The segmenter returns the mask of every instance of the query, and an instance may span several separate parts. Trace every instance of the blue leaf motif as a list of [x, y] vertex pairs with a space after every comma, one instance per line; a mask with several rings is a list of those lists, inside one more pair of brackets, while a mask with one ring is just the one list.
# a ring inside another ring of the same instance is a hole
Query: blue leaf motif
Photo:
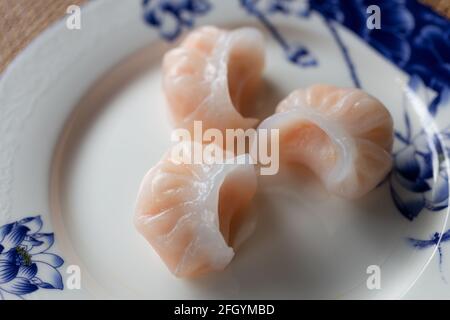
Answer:
[[447, 107], [450, 103], [450, 89], [448, 88], [443, 88], [439, 94], [434, 98], [429, 107], [429, 112], [435, 117], [437, 113], [440, 108]]
[[307, 48], [302, 45], [298, 45], [294, 46], [290, 46], [286, 52], [287, 56], [288, 59], [295, 64], [299, 65], [303, 67], [310, 67], [317, 66], [317, 61], [311, 54]]
[[196, 18], [205, 14], [211, 9], [211, 5], [209, 1], [205, 0], [180, 0], [176, 1], [172, 0], [144, 0], [142, 4], [144, 8], [144, 19], [147, 24], [159, 30], [160, 35], [167, 41], [173, 41], [180, 35], [184, 28], [191, 28], [194, 24]]
[[[301, 67], [313, 67], [318, 65], [317, 59], [314, 56], [306, 46], [300, 43], [290, 43], [275, 25], [271, 21], [269, 17], [271, 14], [282, 13], [286, 15], [295, 15], [290, 6], [294, 2], [287, 0], [272, 0], [268, 2], [257, 0], [239, 0], [242, 7], [251, 15], [258, 19], [259, 21], [267, 30], [284, 51], [288, 60], [294, 64]], [[298, 14], [297, 17], [305, 17], [305, 15]]]
[[288, 0], [273, 0], [269, 2], [268, 8], [268, 12], [271, 13], [275, 13], [290, 14], [291, 12], [290, 4], [292, 4], [292, 1]]
[[411, 123], [410, 119], [409, 114], [408, 112], [404, 112], [404, 121], [406, 130], [405, 137], [406, 143], [409, 143], [411, 139]]
[[421, 211], [422, 211], [426, 204], [425, 199], [423, 194], [411, 192], [406, 189], [397, 188], [391, 185], [391, 195], [394, 202], [397, 208], [407, 219], [412, 220], [418, 216]]
[[442, 244], [450, 240], [450, 229], [441, 235], [439, 232], [435, 232], [429, 239], [425, 240], [412, 238], [407, 239], [408, 243], [414, 248], [420, 250], [426, 249], [434, 246], [438, 246], [439, 260], [439, 267], [441, 274], [441, 278], [446, 282], [447, 282], [443, 275], [442, 264], [443, 261]]

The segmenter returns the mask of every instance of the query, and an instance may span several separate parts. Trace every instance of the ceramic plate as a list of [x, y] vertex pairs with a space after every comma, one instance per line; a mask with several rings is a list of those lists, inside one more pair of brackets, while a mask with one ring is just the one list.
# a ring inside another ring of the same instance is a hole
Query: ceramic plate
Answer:
[[[381, 15], [381, 29], [367, 29], [368, 1], [341, 1], [233, 0], [225, 1], [203, 0], [104, 1], [96, 0], [81, 8], [81, 29], [69, 29], [66, 24], [69, 15], [42, 34], [10, 65], [0, 81], [0, 299], [131, 298], [207, 298], [377, 298], [426, 297], [410, 292], [419, 278], [422, 287], [432, 284], [441, 293], [450, 274], [446, 269], [445, 244], [450, 238], [447, 225], [449, 192], [448, 183], [450, 124], [449, 87], [449, 22], [415, 1], [377, 1]], [[176, 44], [191, 27], [208, 24], [224, 27], [253, 26], [264, 32], [267, 44], [267, 64], [264, 74], [264, 87], [255, 108], [255, 115], [267, 117], [278, 102], [294, 89], [320, 82], [343, 86], [360, 87], [381, 100], [393, 115], [395, 127], [394, 169], [387, 179], [368, 195], [356, 201], [345, 201], [327, 194], [315, 179], [306, 175], [300, 180], [281, 170], [277, 176], [260, 177], [258, 193], [251, 207], [260, 215], [255, 233], [224, 272], [195, 280], [181, 280], [174, 277], [134, 228], [132, 222], [134, 202], [142, 177], [169, 147], [171, 129], [161, 88], [161, 62], [164, 52]], [[379, 287], [370, 286], [374, 274], [380, 275]]]

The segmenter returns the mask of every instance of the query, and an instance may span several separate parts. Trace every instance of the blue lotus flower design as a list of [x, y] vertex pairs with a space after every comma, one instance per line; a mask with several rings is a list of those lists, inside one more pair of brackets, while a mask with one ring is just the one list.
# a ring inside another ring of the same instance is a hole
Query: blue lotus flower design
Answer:
[[149, 25], [159, 30], [161, 36], [168, 41], [173, 41], [179, 36], [185, 27], [191, 28], [194, 24], [196, 17], [206, 14], [211, 8], [211, 3], [207, 0], [155, 0], [143, 0], [142, 4], [144, 8], [144, 19]]
[[[448, 175], [445, 160], [450, 156], [450, 127], [439, 132], [433, 129], [423, 127], [420, 131], [414, 134], [409, 115], [408, 110], [404, 110], [404, 125], [406, 129], [404, 133], [397, 131], [396, 136], [399, 143], [403, 144], [402, 148], [394, 153], [394, 169], [391, 175], [390, 182], [391, 194], [395, 204], [401, 213], [411, 221], [425, 208], [432, 211], [438, 211], [447, 207], [449, 194]], [[424, 97], [418, 95], [426, 89], [424, 82], [418, 77], [412, 77], [409, 84], [409, 90], [415, 93], [417, 98], [424, 102], [424, 107], [430, 109]], [[441, 95], [435, 110], [438, 110], [450, 102], [448, 94], [444, 100]], [[434, 104], [436, 99], [433, 99], [430, 104]]]
[[0, 298], [4, 298], [7, 295], [13, 295], [20, 298], [24, 295], [34, 292], [41, 288], [48, 289], [63, 289], [63, 280], [58, 268], [62, 266], [64, 262], [62, 258], [55, 254], [48, 252], [54, 242], [54, 233], [40, 233], [43, 224], [40, 216], [25, 218], [16, 222], [10, 223], [0, 227]]
[[[435, 177], [433, 174], [433, 155], [437, 150], [440, 143], [437, 140], [425, 142], [427, 139], [426, 133], [422, 132], [413, 139], [412, 143], [401, 150], [394, 155], [394, 171], [391, 177], [391, 193], [396, 206], [403, 215], [411, 221], [425, 208], [432, 211], [438, 211], [448, 207], [448, 176], [445, 166], [441, 165], [438, 170], [439, 172]], [[443, 153], [436, 153], [437, 157], [443, 157]]]

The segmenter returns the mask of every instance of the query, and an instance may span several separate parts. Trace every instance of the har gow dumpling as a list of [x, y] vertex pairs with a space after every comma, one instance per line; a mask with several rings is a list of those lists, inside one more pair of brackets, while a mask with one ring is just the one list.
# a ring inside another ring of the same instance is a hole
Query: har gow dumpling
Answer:
[[210, 26], [198, 28], [189, 34], [180, 46], [167, 52], [163, 61], [163, 86], [170, 112], [176, 126], [190, 129], [194, 120], [203, 121], [203, 129], [216, 128], [220, 130], [238, 128], [245, 129], [256, 126], [258, 120], [253, 118], [245, 118], [242, 113], [251, 100], [260, 82], [262, 72], [264, 65], [264, 43], [262, 34], [256, 29], [247, 27], [229, 31]]
[[393, 142], [393, 122], [390, 114], [380, 101], [361, 90], [352, 88], [340, 88], [329, 85], [314, 85], [305, 89], [300, 89], [293, 92], [277, 106], [276, 114], [268, 118], [260, 124], [259, 129], [279, 129], [280, 145], [280, 159], [293, 163], [304, 165], [314, 172], [321, 180], [329, 192], [345, 198], [356, 198], [365, 194], [377, 186], [391, 169], [392, 163], [391, 151]]
[[[134, 222], [137, 229], [156, 251], [173, 274], [179, 277], [190, 277], [224, 269], [230, 262], [235, 254], [235, 250], [253, 231], [255, 220], [246, 210], [256, 191], [257, 179], [254, 167], [245, 154], [235, 158], [230, 153], [225, 156], [233, 159], [233, 164], [218, 164], [206, 159], [205, 164], [182, 164], [173, 154], [171, 149], [144, 177], [138, 195]], [[194, 142], [184, 142], [185, 150], [193, 150]]]

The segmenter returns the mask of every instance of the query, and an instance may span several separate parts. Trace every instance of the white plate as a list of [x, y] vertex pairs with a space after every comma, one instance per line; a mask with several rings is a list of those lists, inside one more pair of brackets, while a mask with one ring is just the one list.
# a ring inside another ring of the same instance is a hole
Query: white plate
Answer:
[[[389, 61], [367, 37], [367, 44], [348, 29], [323, 17], [328, 11], [319, 7], [303, 18], [294, 13], [309, 8], [303, 1], [276, 1], [276, 11], [266, 10], [268, 1], [176, 1], [98, 1], [81, 8], [81, 30], [68, 30], [64, 19], [46, 31], [13, 62], [0, 80], [0, 274], [0, 298], [158, 298], [401, 298], [407, 293], [428, 265], [440, 244], [440, 236], [447, 228], [448, 205], [448, 155], [435, 147], [440, 145], [434, 142], [427, 146], [427, 137], [434, 135], [443, 146], [447, 139], [450, 108], [445, 108], [444, 90], [437, 92]], [[313, 177], [298, 179], [282, 172], [276, 177], [261, 177], [257, 196], [252, 207], [260, 216], [256, 232], [224, 272], [195, 280], [181, 280], [174, 277], [132, 225], [134, 200], [142, 177], [169, 146], [170, 130], [160, 83], [160, 66], [163, 53], [173, 45], [166, 38], [178, 36], [176, 30], [186, 31], [190, 23], [197, 25], [213, 24], [222, 27], [255, 26], [265, 33], [267, 42], [266, 88], [255, 113], [261, 116], [268, 116], [278, 101], [294, 89], [318, 82], [347, 86], [358, 85], [381, 100], [390, 109], [398, 134], [395, 145], [396, 167], [393, 174], [373, 192], [358, 201], [347, 201], [328, 195]], [[371, 266], [379, 266], [381, 274], [381, 288], [372, 290], [367, 287]], [[159, 6], [163, 2], [177, 4], [184, 20], [179, 20]], [[436, 96], [443, 97], [435, 115], [430, 114], [429, 105]], [[296, 63], [290, 60], [299, 47], [308, 50]], [[442, 281], [438, 265], [433, 260], [430, 275]], [[81, 273], [81, 289], [72, 288], [79, 266]], [[150, 25], [153, 9], [161, 20], [161, 26]], [[207, 7], [198, 6], [195, 13], [189, 4], [211, 4]]]

